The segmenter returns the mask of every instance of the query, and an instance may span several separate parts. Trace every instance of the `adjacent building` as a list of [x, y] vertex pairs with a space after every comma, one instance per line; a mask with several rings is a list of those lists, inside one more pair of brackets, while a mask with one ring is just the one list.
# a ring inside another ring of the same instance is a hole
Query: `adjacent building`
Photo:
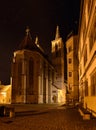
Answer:
[[79, 98], [79, 80], [78, 65], [78, 36], [76, 35], [70, 34], [72, 35], [68, 36], [68, 38], [66, 42], [67, 56], [67, 85], [68, 83], [67, 88], [67, 101], [70, 102], [77, 102]]
[[10, 104], [11, 102], [11, 85], [4, 85], [0, 84], [0, 104]]
[[79, 101], [85, 106], [83, 107], [89, 110], [96, 116], [96, 0], [82, 0], [81, 5], [80, 21], [79, 26], [79, 48], [78, 52], [79, 60]]

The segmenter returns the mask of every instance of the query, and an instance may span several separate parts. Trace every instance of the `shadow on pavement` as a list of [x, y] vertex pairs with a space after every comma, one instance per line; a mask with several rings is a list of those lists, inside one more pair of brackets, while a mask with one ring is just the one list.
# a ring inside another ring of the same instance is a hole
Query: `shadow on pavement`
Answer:
[[19, 117], [23, 116], [26, 116], [39, 115], [48, 113], [48, 111], [27, 111], [23, 112], [16, 112], [15, 115], [17, 117], [21, 116]]

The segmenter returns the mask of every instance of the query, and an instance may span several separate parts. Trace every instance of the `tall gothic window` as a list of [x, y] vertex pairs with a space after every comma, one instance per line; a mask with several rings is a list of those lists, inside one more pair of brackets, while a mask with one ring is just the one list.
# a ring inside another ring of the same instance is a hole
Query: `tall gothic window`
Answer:
[[18, 63], [18, 94], [20, 95], [22, 91], [22, 60], [20, 58], [20, 61]]
[[56, 57], [58, 57], [58, 45], [56, 43], [55, 47]]
[[30, 58], [29, 63], [29, 88], [28, 92], [29, 94], [33, 94], [33, 91], [34, 87], [33, 89], [34, 85], [34, 79], [33, 81], [34, 73], [34, 62], [32, 58]]

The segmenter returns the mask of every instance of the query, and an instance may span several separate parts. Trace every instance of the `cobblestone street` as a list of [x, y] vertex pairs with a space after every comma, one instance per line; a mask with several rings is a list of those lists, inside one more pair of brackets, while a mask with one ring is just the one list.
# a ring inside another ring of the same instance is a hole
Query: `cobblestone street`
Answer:
[[77, 109], [70, 108], [66, 109], [65, 107], [54, 107], [53, 109], [51, 108], [44, 109], [42, 110], [25, 112], [17, 114], [17, 116], [13, 118], [5, 117], [0, 117], [0, 130], [96, 130], [96, 119], [87, 120], [83, 120]]

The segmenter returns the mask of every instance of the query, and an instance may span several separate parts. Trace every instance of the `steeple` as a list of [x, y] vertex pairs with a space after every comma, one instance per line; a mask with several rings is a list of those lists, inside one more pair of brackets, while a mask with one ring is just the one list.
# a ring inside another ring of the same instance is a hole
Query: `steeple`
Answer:
[[32, 38], [30, 32], [29, 26], [27, 26], [25, 32], [26, 30], [26, 36], [30, 38], [31, 40]]
[[61, 38], [60, 37], [59, 26], [57, 26], [56, 31], [55, 39]]
[[28, 26], [27, 26], [26, 30], [26, 34], [29, 35], [30, 30]]
[[32, 43], [33, 45], [32, 40], [29, 27], [27, 25], [26, 31], [25, 29], [26, 33], [26, 34], [19, 47], [21, 48], [19, 49], [28, 49], [32, 48]]

